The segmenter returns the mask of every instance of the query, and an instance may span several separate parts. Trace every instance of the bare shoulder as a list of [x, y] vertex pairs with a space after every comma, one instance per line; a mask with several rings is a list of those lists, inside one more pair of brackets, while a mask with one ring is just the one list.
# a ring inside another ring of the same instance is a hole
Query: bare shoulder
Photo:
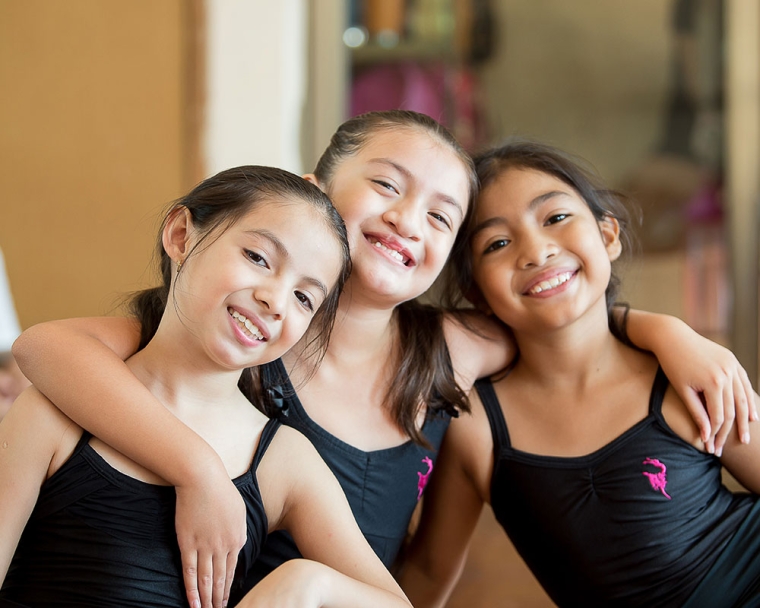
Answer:
[[282, 518], [291, 506], [310, 496], [322, 487], [327, 491], [333, 484], [337, 486], [337, 481], [310, 441], [300, 431], [281, 424], [262, 458], [256, 474], [270, 525], [270, 530], [279, 529]]
[[493, 318], [473, 309], [445, 313], [443, 325], [444, 333], [455, 372], [463, 390], [468, 391], [476, 379], [489, 375], [504, 368], [513, 358], [515, 351], [512, 336], [508, 329]]
[[9, 411], [0, 424], [0, 439], [4, 446], [10, 446], [27, 453], [27, 457], [40, 462], [49, 461], [48, 477], [53, 474], [71, 455], [83, 430], [61, 412], [53, 403], [34, 387], [29, 387], [17, 398]]
[[46, 397], [33, 386], [23, 391], [15, 401], [8, 414], [3, 420], [2, 425], [11, 425], [16, 432], [32, 433], [36, 434], [40, 433], [61, 436], [59, 435], [74, 423], [66, 416]]

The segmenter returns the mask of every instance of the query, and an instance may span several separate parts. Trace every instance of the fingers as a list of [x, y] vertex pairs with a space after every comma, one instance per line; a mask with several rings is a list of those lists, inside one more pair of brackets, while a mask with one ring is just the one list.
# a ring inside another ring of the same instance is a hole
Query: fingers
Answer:
[[[227, 587], [227, 578], [228, 554], [214, 555], [213, 562], [212, 587], [212, 602], [213, 608], [221, 608], [226, 605], [229, 595]], [[234, 573], [234, 564], [233, 566], [233, 575]]]
[[749, 377], [744, 368], [740, 368], [740, 373], [739, 382], [741, 386], [738, 392], [743, 394], [749, 405], [749, 419], [752, 421], [758, 421], [760, 417], [757, 410], [757, 405], [754, 397], [755, 393], [751, 383]]
[[193, 551], [186, 559], [183, 552], [183, 574], [187, 598], [191, 608], [223, 608], [227, 606], [236, 568], [237, 554], [229, 553], [203, 557]]
[[727, 383], [723, 388], [722, 396], [723, 416], [723, 421], [720, 427], [716, 430], [715, 443], [715, 454], [720, 457], [729, 434], [732, 429], [737, 414], [732, 383]]
[[198, 559], [198, 587], [201, 603], [201, 608], [211, 608], [213, 605], [213, 580], [214, 582], [213, 558], [211, 554], [199, 554]]
[[682, 399], [693, 418], [699, 430], [701, 438], [705, 445], [707, 450], [712, 453], [710, 448], [713, 443], [713, 436], [711, 422], [712, 416], [708, 415], [707, 408], [710, 406], [706, 399], [703, 402], [704, 394], [691, 390], [682, 392]]
[[185, 551], [181, 551], [182, 559], [182, 569], [185, 588], [188, 601], [191, 608], [200, 608], [201, 602], [198, 588], [197, 565], [197, 553], [193, 552], [186, 553]]
[[223, 606], [226, 606], [229, 600], [231, 587], [236, 569], [237, 555], [232, 553], [227, 554], [226, 574], [226, 578], [224, 583]]
[[750, 409], [750, 402], [745, 393], [745, 389], [741, 377], [734, 378], [733, 392], [736, 410], [736, 421], [737, 431], [740, 441], [745, 444], [749, 443], [750, 438], [749, 427], [749, 423], [751, 419], [752, 413]]

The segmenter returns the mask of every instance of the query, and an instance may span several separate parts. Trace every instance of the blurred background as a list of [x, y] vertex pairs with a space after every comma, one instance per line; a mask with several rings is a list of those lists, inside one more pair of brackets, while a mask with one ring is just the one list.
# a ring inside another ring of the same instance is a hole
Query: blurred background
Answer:
[[[703, 334], [734, 349], [758, 387], [758, 210], [760, 199], [760, 4], [755, 0], [289, 0], [66, 0], [0, 0], [0, 242], [20, 328], [53, 318], [117, 313], [122, 295], [153, 283], [151, 255], [161, 209], [204, 177], [229, 166], [252, 163], [277, 165], [298, 173], [310, 172], [334, 129], [348, 116], [364, 111], [400, 107], [424, 112], [442, 121], [473, 152], [513, 134], [538, 138], [579, 154], [593, 164], [609, 184], [631, 195], [643, 209], [642, 253], [627, 271], [625, 298], [635, 307], [678, 315]], [[486, 513], [469, 565], [451, 606], [551, 606]]]

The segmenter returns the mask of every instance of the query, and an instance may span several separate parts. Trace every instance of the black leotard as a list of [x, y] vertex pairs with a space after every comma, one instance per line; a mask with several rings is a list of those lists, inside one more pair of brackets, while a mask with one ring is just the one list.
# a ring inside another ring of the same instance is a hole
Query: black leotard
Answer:
[[[38, 501], [21, 538], [0, 593], [0, 607], [5, 599], [31, 607], [75, 607], [80, 608], [126, 606], [153, 607], [187, 607], [174, 521], [176, 497], [173, 487], [145, 483], [121, 473], [109, 465], [88, 443], [91, 435], [84, 433], [71, 457], [43, 484]], [[280, 425], [278, 421], [270, 420], [264, 428], [249, 471], [233, 480], [245, 501], [247, 509], [248, 539], [239, 557], [237, 582], [238, 586], [256, 558], [267, 534], [268, 525], [255, 474], [257, 466]]]
[[[429, 415], [422, 430], [432, 449], [427, 449], [410, 441], [396, 447], [366, 452], [347, 444], [329, 433], [309, 418], [295, 392], [282, 362], [279, 360], [262, 367], [265, 374], [270, 374], [282, 385], [283, 403], [279, 416], [281, 422], [297, 429], [309, 439], [340, 482], [359, 526], [372, 548], [388, 568], [392, 565], [406, 536], [410, 520], [434, 464], [437, 453], [450, 420], [449, 416], [442, 412]], [[288, 533], [276, 532], [269, 536], [248, 581], [250, 587], [282, 562], [301, 556]]]
[[[720, 460], [687, 444], [669, 428], [662, 415], [660, 406], [669, 381], [659, 370], [651, 394], [649, 415], [609, 444], [587, 456], [562, 458], [530, 454], [512, 448], [502, 410], [490, 381], [480, 381], [475, 385], [487, 412], [494, 441], [494, 469], [491, 485], [492, 507], [497, 518], [545, 590], [559, 606], [681, 606], [713, 566], [750, 513], [755, 513], [756, 495], [733, 494], [722, 485]], [[695, 604], [729, 606], [733, 604]], [[504, 410], [509, 416], [509, 403]], [[755, 573], [760, 560], [755, 560]]]

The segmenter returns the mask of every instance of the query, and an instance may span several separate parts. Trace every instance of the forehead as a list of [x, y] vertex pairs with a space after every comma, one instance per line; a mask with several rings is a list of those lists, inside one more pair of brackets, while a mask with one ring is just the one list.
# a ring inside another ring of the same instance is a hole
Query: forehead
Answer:
[[567, 196], [582, 202], [579, 196], [572, 187], [565, 182], [551, 174], [529, 168], [517, 167], [510, 167], [501, 172], [494, 180], [481, 190], [475, 215], [477, 222], [492, 216], [513, 212], [524, 211], [542, 201], [542, 197], [550, 193], [561, 193], [565, 195], [563, 199], [567, 200]]
[[420, 128], [408, 127], [400, 127], [392, 129], [379, 129], [370, 133], [362, 146], [353, 157], [358, 165], [380, 169], [385, 168], [392, 170], [394, 165], [403, 169], [407, 176], [420, 185], [439, 190], [450, 196], [454, 197], [465, 210], [470, 194], [470, 176], [467, 165], [452, 146], [443, 139]]
[[283, 245], [286, 251], [279, 251], [301, 267], [312, 267], [314, 273], [318, 272], [320, 264], [324, 263], [326, 258], [334, 258], [339, 264], [342, 256], [338, 236], [329, 224], [324, 212], [309, 202], [293, 197], [294, 198], [268, 198], [257, 204], [237, 222], [236, 226], [239, 230], [253, 234], [268, 234], [274, 237]]

